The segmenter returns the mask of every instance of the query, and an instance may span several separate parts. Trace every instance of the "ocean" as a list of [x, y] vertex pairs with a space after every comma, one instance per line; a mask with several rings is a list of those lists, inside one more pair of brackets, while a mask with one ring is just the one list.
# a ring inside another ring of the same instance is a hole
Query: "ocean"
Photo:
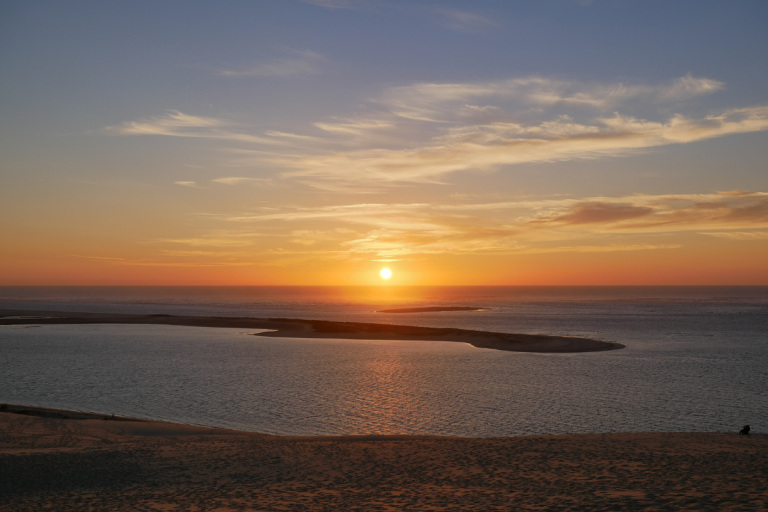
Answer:
[[[301, 318], [385, 323], [587, 337], [626, 344], [623, 350], [577, 354], [532, 354], [497, 351], [448, 342], [265, 338], [241, 329], [116, 325], [36, 326], [0, 327], [0, 401], [4, 402], [105, 413], [285, 435], [418, 434], [479, 437], [607, 432], [734, 431], [749, 423], [756, 432], [768, 431], [768, 287], [371, 287], [363, 288], [249, 287], [0, 287], [0, 309]], [[478, 306], [484, 310], [396, 314], [375, 312], [388, 306]]]

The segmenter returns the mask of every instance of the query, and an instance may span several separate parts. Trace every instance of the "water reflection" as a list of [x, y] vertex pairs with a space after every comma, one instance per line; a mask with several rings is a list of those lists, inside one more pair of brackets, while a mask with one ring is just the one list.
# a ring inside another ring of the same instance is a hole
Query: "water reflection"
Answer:
[[626, 350], [565, 356], [525, 354], [478, 349], [461, 343], [277, 339], [249, 336], [237, 330], [163, 326], [65, 325], [3, 331], [0, 365], [3, 369], [0, 390], [0, 401], [101, 412], [272, 433], [300, 435], [347, 434], [424, 434], [482, 436], [630, 431], [722, 431], [746, 424], [759, 425], [768, 423], [768, 346], [747, 340], [670, 338], [665, 340], [634, 341]]

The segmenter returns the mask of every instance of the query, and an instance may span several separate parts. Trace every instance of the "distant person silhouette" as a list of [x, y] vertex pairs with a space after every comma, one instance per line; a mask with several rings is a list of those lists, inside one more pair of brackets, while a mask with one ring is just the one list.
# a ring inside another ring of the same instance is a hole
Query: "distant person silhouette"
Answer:
[[739, 432], [739, 434], [744, 435], [749, 435], [750, 430], [750, 426], [749, 425], [745, 425]]

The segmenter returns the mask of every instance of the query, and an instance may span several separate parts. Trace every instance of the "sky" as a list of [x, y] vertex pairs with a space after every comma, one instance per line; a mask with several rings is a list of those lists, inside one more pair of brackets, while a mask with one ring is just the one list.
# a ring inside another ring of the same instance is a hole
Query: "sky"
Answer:
[[[768, 285], [768, 3], [763, 0], [515, 0], [495, 1], [261, 0], [213, 2], [169, 0], [119, 2], [44, 1], [0, 3], [0, 285]], [[391, 279], [380, 278], [382, 268], [392, 269]]]

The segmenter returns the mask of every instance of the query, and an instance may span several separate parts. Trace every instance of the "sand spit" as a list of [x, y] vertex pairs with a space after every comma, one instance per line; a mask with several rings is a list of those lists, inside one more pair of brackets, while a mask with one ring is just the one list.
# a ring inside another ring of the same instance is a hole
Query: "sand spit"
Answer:
[[39, 317], [32, 322], [39, 325], [68, 324], [139, 324], [256, 329], [271, 330], [257, 335], [271, 337], [358, 339], [369, 340], [404, 340], [447, 341], [468, 343], [476, 347], [518, 352], [565, 353], [603, 351], [624, 348], [623, 344], [576, 337], [500, 333], [449, 328], [436, 328], [383, 324], [275, 318], [178, 316], [161, 314], [147, 315], [4, 310], [0, 310], [0, 326], [29, 324], [30, 320], [16, 317], [33, 315]]
[[65, 420], [0, 412], [0, 510], [76, 510], [273, 511], [296, 510], [390, 510], [438, 511], [461, 510], [764, 510], [768, 505], [768, 436], [707, 433], [604, 434], [483, 439], [405, 436], [286, 437], [143, 421]]
[[460, 306], [452, 306], [448, 307], [440, 306], [432, 306], [430, 307], [418, 307], [400, 308], [377, 310], [378, 313], [410, 313], [433, 312], [470, 311], [481, 311], [487, 309], [482, 307]]

